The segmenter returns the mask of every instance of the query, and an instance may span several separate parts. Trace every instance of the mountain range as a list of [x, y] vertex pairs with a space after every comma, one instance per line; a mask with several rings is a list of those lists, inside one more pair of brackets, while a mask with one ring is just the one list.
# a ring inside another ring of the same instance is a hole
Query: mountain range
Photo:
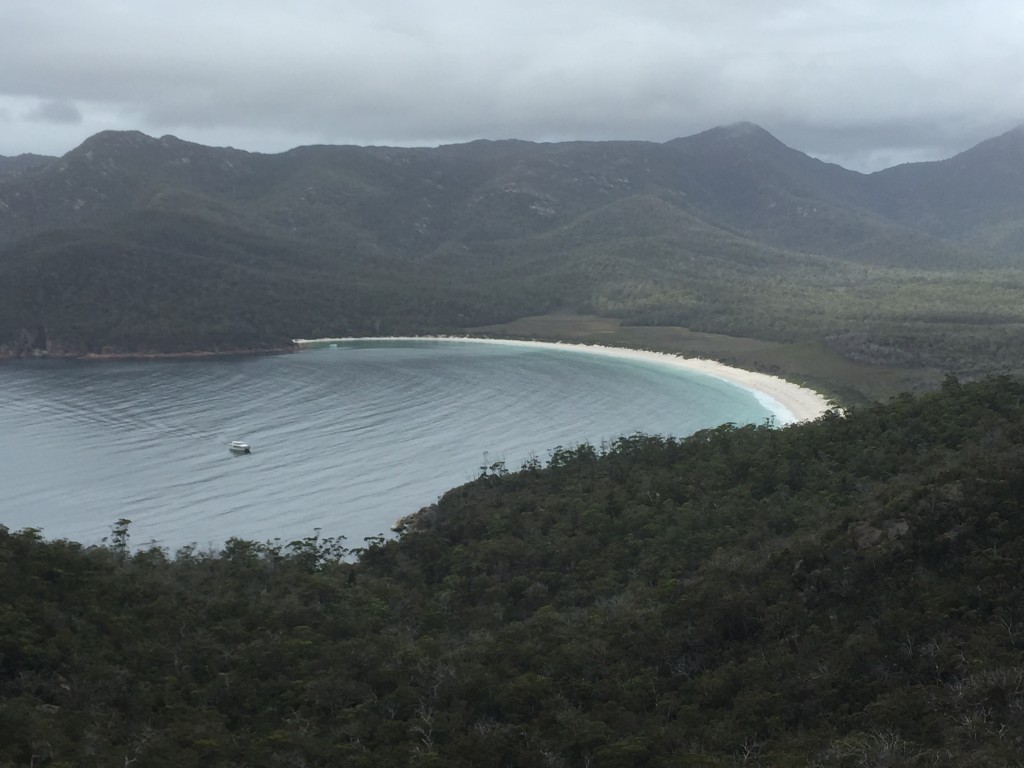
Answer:
[[609, 141], [542, 144], [511, 140], [422, 148], [307, 146], [270, 156], [129, 132], [102, 131], [62, 157], [0, 158], [0, 344], [4, 353], [169, 352], [275, 347], [301, 336], [457, 330], [555, 311], [613, 315], [628, 323], [677, 325], [712, 332], [788, 341], [813, 338], [855, 357], [893, 337], [893, 322], [999, 326], [1000, 337], [1017, 332], [1024, 211], [1024, 128], [1015, 129], [944, 161], [907, 164], [866, 175], [815, 159], [787, 146], [756, 125], [741, 123], [666, 142]]

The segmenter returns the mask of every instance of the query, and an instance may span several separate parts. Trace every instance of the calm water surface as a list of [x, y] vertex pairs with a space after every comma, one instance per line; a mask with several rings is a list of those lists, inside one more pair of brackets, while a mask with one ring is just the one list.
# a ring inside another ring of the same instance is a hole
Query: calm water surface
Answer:
[[[347, 535], [350, 546], [362, 545], [362, 538], [386, 531], [394, 520], [435, 501], [441, 493], [478, 475], [480, 466], [502, 460], [513, 470], [532, 455], [546, 462], [551, 448], [612, 439], [637, 432], [682, 436], [724, 422], [761, 423], [772, 413], [749, 392], [725, 382], [662, 365], [561, 349], [436, 341], [416, 342], [359, 342], [289, 355], [257, 358], [129, 362], [17, 361], [0, 365], [0, 522], [12, 530], [36, 526], [48, 537], [99, 543], [119, 518], [131, 518], [131, 544], [220, 546], [228, 537], [293, 540], [321, 528], [324, 535]], [[226, 446], [233, 439], [243, 439], [254, 447], [251, 456], [232, 456]]]

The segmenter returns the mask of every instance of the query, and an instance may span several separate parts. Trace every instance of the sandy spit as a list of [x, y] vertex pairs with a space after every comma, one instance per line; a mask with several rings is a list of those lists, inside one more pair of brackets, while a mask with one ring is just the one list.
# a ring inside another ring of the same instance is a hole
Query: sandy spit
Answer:
[[728, 366], [716, 361], [699, 358], [686, 358], [673, 354], [634, 349], [596, 345], [454, 336], [393, 336], [389, 337], [359, 337], [292, 340], [301, 347], [329, 343], [361, 341], [426, 341], [430, 340], [527, 346], [548, 348], [658, 363], [711, 376], [749, 390], [775, 415], [775, 423], [781, 426], [816, 419], [834, 406], [823, 394], [778, 377]]

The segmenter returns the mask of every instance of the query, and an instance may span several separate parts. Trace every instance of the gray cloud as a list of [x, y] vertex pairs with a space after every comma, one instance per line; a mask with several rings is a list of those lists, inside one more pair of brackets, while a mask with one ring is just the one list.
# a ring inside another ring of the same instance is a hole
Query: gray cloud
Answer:
[[79, 109], [73, 103], [62, 101], [47, 101], [41, 103], [27, 114], [26, 118], [30, 121], [77, 125], [81, 123], [83, 118]]
[[7, 15], [0, 53], [0, 109], [23, 103], [77, 104], [82, 122], [46, 136], [64, 146], [34, 146], [40, 137], [12, 122], [0, 140], [0, 154], [28, 151], [64, 152], [101, 127], [126, 128], [272, 152], [309, 142], [433, 144], [484, 138], [665, 140], [738, 120], [756, 121], [798, 149], [865, 171], [904, 160], [947, 156], [1024, 121], [1024, 46], [1024, 9], [1010, 0], [859, 0], [778, 0], [772, 4], [733, 0], [616, 0], [522, 0], [504, 5], [460, 0], [299, 0], [289, 4], [262, 0], [182, 1], [164, 8], [145, 3], [113, 4], [97, 0], [66, 0], [57, 16], [38, 3], [19, 3]]

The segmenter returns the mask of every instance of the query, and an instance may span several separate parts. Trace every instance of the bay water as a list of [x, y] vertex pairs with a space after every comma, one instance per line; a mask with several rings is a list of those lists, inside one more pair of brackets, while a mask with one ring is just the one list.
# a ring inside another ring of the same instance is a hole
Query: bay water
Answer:
[[[393, 521], [437, 500], [444, 491], [475, 478], [483, 467], [502, 461], [512, 471], [532, 457], [546, 463], [552, 449], [588, 442], [596, 445], [636, 433], [682, 436], [726, 422], [761, 423], [774, 415], [752, 392], [721, 380], [654, 361], [618, 358], [569, 348], [448, 341], [365, 341], [277, 356], [143, 361], [10, 361], [0, 365], [0, 523], [10, 529], [37, 528], [49, 539], [66, 538], [89, 544], [101, 542], [120, 518], [131, 519], [131, 546], [219, 548], [229, 537], [286, 542], [311, 535], [347, 536], [349, 546], [362, 546], [364, 538], [388, 532]], [[251, 455], [231, 455], [227, 444], [236, 438], [252, 445]]]

